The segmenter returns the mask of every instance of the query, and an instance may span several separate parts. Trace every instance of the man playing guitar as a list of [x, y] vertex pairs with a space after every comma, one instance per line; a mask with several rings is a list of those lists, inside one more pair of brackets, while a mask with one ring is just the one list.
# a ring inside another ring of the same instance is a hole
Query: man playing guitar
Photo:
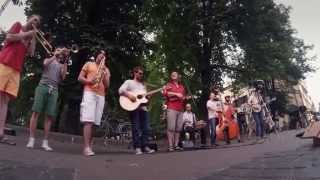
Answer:
[[[151, 153], [155, 152], [155, 151], [149, 148], [148, 145], [148, 141], [150, 134], [151, 130], [148, 116], [148, 112], [146, 104], [141, 104], [138, 108], [132, 111], [129, 111], [129, 116], [131, 120], [132, 126], [133, 145], [135, 149], [135, 153], [138, 155], [143, 154], [142, 150], [147, 153]], [[138, 66], [133, 69], [133, 79], [131, 80], [127, 80], [123, 83], [119, 89], [119, 94], [120, 96], [124, 96], [128, 98], [133, 102], [137, 101], [136, 95], [135, 97], [132, 93], [138, 91], [147, 93], [143, 80], [143, 68], [139, 66]]]

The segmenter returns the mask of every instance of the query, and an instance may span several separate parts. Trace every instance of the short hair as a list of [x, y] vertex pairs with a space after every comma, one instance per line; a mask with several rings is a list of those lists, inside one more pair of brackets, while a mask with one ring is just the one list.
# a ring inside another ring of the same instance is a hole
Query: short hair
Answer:
[[140, 69], [140, 71], [144, 71], [143, 67], [141, 66], [137, 66], [133, 68], [133, 73], [138, 72]]
[[104, 53], [106, 57], [106, 53], [107, 54], [105, 50], [101, 49], [100, 49], [98, 50], [94, 53], [94, 54], [96, 58], [99, 54]]

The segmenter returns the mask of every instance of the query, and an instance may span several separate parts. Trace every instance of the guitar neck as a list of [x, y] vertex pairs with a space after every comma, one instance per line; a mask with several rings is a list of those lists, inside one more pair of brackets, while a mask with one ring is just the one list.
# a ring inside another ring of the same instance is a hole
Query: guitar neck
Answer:
[[160, 88], [153, 90], [148, 92], [148, 93], [145, 94], [146, 96], [151, 95], [158, 92], [162, 90], [162, 88]]

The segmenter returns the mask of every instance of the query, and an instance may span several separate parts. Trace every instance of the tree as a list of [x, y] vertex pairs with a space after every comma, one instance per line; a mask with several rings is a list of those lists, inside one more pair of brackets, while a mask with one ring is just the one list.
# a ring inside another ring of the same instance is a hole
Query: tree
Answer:
[[217, 0], [213, 1], [205, 0], [194, 1], [196, 0], [182, 1], [178, 0], [170, 1], [161, 1], [149, 0], [147, 3], [147, 24], [151, 27], [150, 31], [156, 34], [156, 41], [159, 45], [159, 52], [161, 52], [166, 60], [168, 67], [167, 69], [178, 68], [187, 75], [190, 71], [192, 76], [188, 76], [197, 83], [191, 85], [198, 87], [201, 92], [201, 97], [197, 104], [205, 115], [205, 102], [208, 96], [209, 89], [213, 85], [223, 85], [223, 77], [227, 76], [233, 80], [235, 85], [246, 85], [251, 81], [255, 79], [260, 79], [269, 80], [276, 79], [283, 80], [294, 83], [303, 78], [305, 73], [313, 71], [309, 63], [312, 58], [305, 56], [312, 46], [306, 46], [303, 41], [295, 37], [294, 31], [289, 22], [289, 9], [282, 5], [277, 5], [271, 0], [260, 1], [250, 0]]
[[[109, 64], [112, 76], [111, 88], [107, 97], [109, 107], [119, 110], [117, 99], [117, 89], [122, 81], [129, 77], [129, 69], [135, 65], [142, 64], [146, 67], [148, 78], [148, 83], [158, 86], [165, 82], [170, 71], [177, 70], [183, 74], [183, 82], [187, 85], [187, 89], [198, 97], [193, 109], [198, 109], [202, 117], [206, 116], [205, 100], [207, 100], [210, 88], [214, 85], [223, 86], [225, 77], [231, 78], [236, 87], [242, 86], [255, 79], [262, 79], [268, 81], [277, 80], [295, 83], [299, 80], [304, 78], [305, 73], [310, 72], [314, 69], [309, 63], [312, 58], [308, 57], [307, 53], [312, 47], [304, 44], [303, 40], [297, 38], [289, 20], [289, 14], [290, 8], [277, 4], [272, 0], [257, 1], [253, 0], [164, 0], [161, 1], [153, 0], [118, 1], [114, 0], [82, 0], [78, 1], [64, 0], [58, 2], [46, 0], [27, 0], [26, 15], [36, 13], [43, 17], [42, 30], [54, 34], [54, 44], [78, 44], [82, 47], [80, 53], [72, 56], [73, 62], [68, 79], [63, 83], [60, 99], [68, 101], [71, 97], [81, 97], [81, 86], [76, 79], [82, 65], [94, 51], [101, 48], [108, 49], [110, 56]], [[25, 64], [24, 82], [38, 81], [41, 71], [41, 61], [30, 61]], [[152, 100], [152, 121], [156, 123], [159, 116], [161, 99]], [[31, 97], [28, 91], [20, 91], [27, 99]], [[33, 80], [25, 77], [32, 72], [36, 72]], [[34, 88], [33, 83], [25, 83], [29, 90]], [[39, 52], [38, 59], [43, 59], [43, 52]], [[61, 101], [61, 108], [66, 103]]]
[[[60, 113], [67, 104], [74, 104], [69, 101], [81, 101], [82, 87], [78, 82], [77, 78], [83, 64], [99, 49], [106, 49], [109, 57], [108, 64], [112, 75], [111, 84], [111, 88], [108, 92], [107, 103], [110, 108], [118, 108], [117, 97], [117, 90], [123, 80], [129, 77], [129, 69], [141, 62], [143, 50], [145, 49], [145, 43], [143, 39], [143, 25], [140, 21], [141, 16], [139, 11], [142, 1], [120, 1], [110, 0], [106, 1], [96, 0], [83, 0], [79, 1], [67, 0], [58, 1], [42, 0], [26, 0], [26, 15], [39, 14], [42, 18], [42, 24], [40, 29], [45, 32], [50, 32], [53, 36], [53, 45], [66, 45], [70, 47], [73, 44], [78, 44], [80, 48], [79, 54], [72, 54], [72, 62], [67, 79], [61, 84], [59, 97], [60, 107]], [[38, 50], [37, 60], [29, 59], [24, 66], [23, 80], [28, 87], [23, 86], [21, 92], [21, 97], [31, 98], [33, 93], [27, 93], [27, 89], [34, 89], [36, 83], [29, 82], [38, 82], [42, 71], [41, 63], [45, 55], [39, 45]], [[33, 80], [24, 77], [32, 72], [35, 73]], [[17, 99], [17, 103], [22, 104], [21, 100]], [[58, 129], [59, 123], [56, 123], [56, 130]]]

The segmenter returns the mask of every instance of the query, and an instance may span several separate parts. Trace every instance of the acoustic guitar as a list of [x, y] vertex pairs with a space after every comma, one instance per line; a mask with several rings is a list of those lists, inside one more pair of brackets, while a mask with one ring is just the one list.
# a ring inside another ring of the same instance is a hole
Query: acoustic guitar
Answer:
[[134, 102], [131, 101], [128, 97], [124, 96], [120, 96], [119, 101], [121, 107], [125, 110], [129, 111], [133, 111], [137, 109], [141, 104], [145, 104], [149, 102], [148, 101], [147, 96], [149, 96], [158, 92], [162, 91], [163, 88], [158, 88], [160, 89], [153, 90], [149, 92], [146, 93], [145, 91], [132, 91], [129, 93], [135, 97], [136, 97], [136, 101]]

